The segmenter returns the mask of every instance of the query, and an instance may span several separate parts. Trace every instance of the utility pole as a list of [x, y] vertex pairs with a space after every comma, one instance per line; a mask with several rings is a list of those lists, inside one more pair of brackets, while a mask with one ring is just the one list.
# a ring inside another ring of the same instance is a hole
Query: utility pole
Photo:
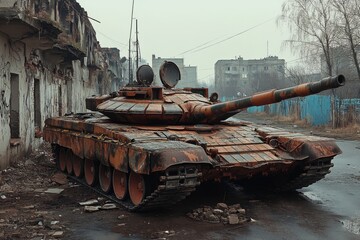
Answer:
[[139, 65], [139, 48], [138, 33], [138, 19], [136, 19], [136, 69], [138, 69]]
[[133, 80], [133, 75], [131, 65], [132, 67], [131, 52], [131, 42], [132, 28], [133, 20], [134, 4], [134, 0], [132, 2], [131, 20], [130, 27], [129, 44], [129, 54], [128, 52], [129, 56], [128, 60], [129, 62], [129, 84], [132, 84]]

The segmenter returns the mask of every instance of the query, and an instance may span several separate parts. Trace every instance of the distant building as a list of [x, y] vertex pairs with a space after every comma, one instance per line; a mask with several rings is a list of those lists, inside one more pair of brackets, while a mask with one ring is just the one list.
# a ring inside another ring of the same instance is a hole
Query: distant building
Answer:
[[[122, 66], [123, 66], [123, 80], [125, 85], [130, 83], [129, 77], [133, 77], [132, 78], [132, 79], [135, 83], [137, 81], [136, 76], [136, 70], [137, 72], [136, 63], [136, 59], [132, 59], [131, 64], [131, 68], [132, 72], [131, 76], [129, 76], [129, 64], [128, 59], [126, 59]], [[138, 65], [139, 67], [143, 65], [148, 65], [148, 63], [145, 59], [141, 58], [142, 59], [139, 59]]]
[[199, 85], [197, 79], [197, 67], [195, 66], [185, 66], [184, 63], [184, 59], [182, 58], [163, 58], [157, 57], [156, 59], [155, 55], [152, 55], [152, 67], [155, 74], [155, 79], [153, 85], [158, 86], [162, 86], [162, 84], [159, 75], [159, 70], [161, 65], [166, 61], [171, 61], [175, 63], [178, 67], [180, 71], [181, 76], [181, 80], [179, 82], [176, 86], [176, 88], [193, 87], [198, 87]]
[[236, 97], [247, 96], [256, 92], [262, 91], [284, 85], [285, 71], [285, 60], [274, 56], [270, 56], [263, 59], [257, 59], [245, 60], [241, 57], [236, 59], [224, 60], [218, 60], [215, 64], [215, 88], [220, 94], [220, 96], [230, 97]]

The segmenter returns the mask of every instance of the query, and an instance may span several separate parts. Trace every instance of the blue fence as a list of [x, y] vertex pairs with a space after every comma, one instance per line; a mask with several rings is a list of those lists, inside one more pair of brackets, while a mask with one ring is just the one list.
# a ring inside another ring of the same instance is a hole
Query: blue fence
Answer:
[[[247, 111], [251, 113], [262, 112], [267, 112], [271, 114], [283, 116], [289, 116], [295, 114], [299, 110], [300, 118], [301, 120], [306, 119], [309, 124], [314, 125], [325, 125], [331, 122], [331, 96], [313, 95], [305, 98], [302, 98], [290, 100], [286, 100], [279, 103], [265, 106], [253, 107], [248, 108]], [[343, 114], [351, 111], [356, 114], [360, 114], [360, 99], [341, 99], [343, 100], [336, 99], [335, 104], [336, 109], [340, 111]]]

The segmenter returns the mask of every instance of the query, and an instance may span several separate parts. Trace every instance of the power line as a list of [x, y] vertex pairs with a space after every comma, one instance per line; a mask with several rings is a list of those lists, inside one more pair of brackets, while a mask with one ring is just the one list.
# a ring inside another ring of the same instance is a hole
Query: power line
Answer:
[[206, 76], [199, 79], [198, 80], [198, 81], [202, 80], [206, 78], [209, 78], [214, 76], [214, 74], [210, 74]]
[[197, 48], [202, 47], [218, 39], [217, 37], [216, 39], [214, 39], [199, 45], [191, 49], [178, 54], [179, 55], [175, 55], [177, 56], [182, 55], [197, 49]]
[[208, 42], [191, 49], [180, 54], [184, 54], [189, 52], [194, 53], [201, 51], [216, 45], [229, 40], [240, 35], [245, 33], [251, 30], [267, 23], [276, 18], [274, 17], [272, 18], [267, 20], [263, 22], [249, 28], [245, 30], [233, 35], [222, 40], [216, 42], [212, 44], [208, 45], [207, 44], [215, 40], [212, 40]]
[[112, 38], [97, 30], [96, 32], [108, 39], [125, 47], [129, 46], [128, 45], [118, 41]]

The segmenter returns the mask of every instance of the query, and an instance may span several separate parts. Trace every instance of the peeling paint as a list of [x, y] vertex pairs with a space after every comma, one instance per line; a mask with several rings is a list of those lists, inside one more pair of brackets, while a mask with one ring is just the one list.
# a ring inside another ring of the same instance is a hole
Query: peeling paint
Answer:
[[[46, 118], [62, 115], [69, 112], [86, 112], [85, 98], [94, 94], [110, 93], [114, 81], [118, 81], [122, 76], [109, 70], [105, 60], [104, 54], [96, 38], [96, 34], [90, 22], [84, 9], [74, 0], [2, 0], [0, 4], [0, 71], [0, 170], [8, 166], [11, 159], [16, 160], [38, 146], [43, 140], [38, 137], [41, 132]], [[11, 134], [10, 119], [11, 74], [18, 76], [19, 86], [18, 92], [19, 110], [19, 146], [11, 147]], [[40, 111], [36, 116], [35, 111], [35, 79], [38, 84], [36, 98], [40, 100], [37, 107]], [[40, 117], [41, 127], [35, 120], [35, 116]]]

